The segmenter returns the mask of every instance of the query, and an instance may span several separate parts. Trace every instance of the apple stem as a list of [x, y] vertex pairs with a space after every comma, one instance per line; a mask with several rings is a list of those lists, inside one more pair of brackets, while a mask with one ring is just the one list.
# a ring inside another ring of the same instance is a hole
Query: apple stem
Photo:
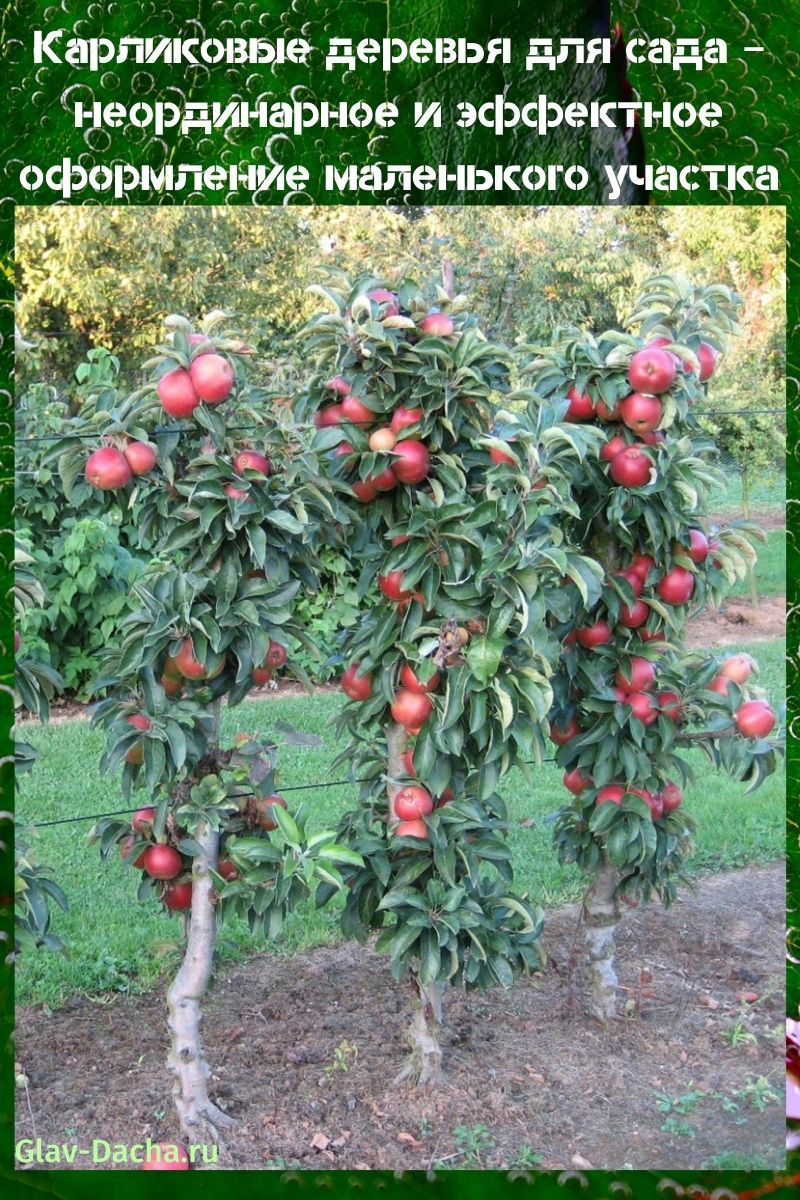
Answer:
[[387, 754], [388, 826], [389, 830], [399, 821], [394, 808], [394, 800], [401, 787], [397, 781], [401, 779], [405, 773], [402, 757], [407, 745], [408, 735], [404, 727], [396, 723], [390, 723], [386, 728]]
[[582, 915], [585, 932], [586, 955], [585, 960], [585, 972], [590, 991], [589, 1006], [591, 1015], [603, 1022], [614, 1019], [617, 1015], [617, 989], [618, 981], [614, 966], [614, 943], [616, 928], [621, 917], [616, 897], [617, 874], [610, 862], [606, 858], [584, 896]]
[[413, 1017], [408, 1033], [411, 1052], [405, 1065], [395, 1080], [395, 1084], [410, 1081], [414, 1086], [432, 1088], [440, 1086], [442, 1082], [440, 1035], [443, 1017], [443, 998], [446, 985], [443, 981], [424, 985], [413, 970], [410, 975], [413, 992]]

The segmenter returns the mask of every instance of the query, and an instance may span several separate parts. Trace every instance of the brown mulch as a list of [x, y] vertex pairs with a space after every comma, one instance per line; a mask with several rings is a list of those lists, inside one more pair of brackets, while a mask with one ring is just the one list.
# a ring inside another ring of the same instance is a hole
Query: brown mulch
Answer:
[[[608, 1029], [583, 1016], [580, 982], [568, 970], [578, 917], [575, 905], [549, 913], [545, 933], [551, 967], [541, 976], [486, 995], [447, 994], [444, 1038], [447, 1078], [440, 1092], [423, 1094], [391, 1082], [403, 1059], [408, 1008], [406, 990], [392, 981], [387, 961], [370, 949], [347, 943], [288, 958], [261, 956], [224, 971], [207, 1003], [205, 1034], [215, 1097], [238, 1121], [219, 1162], [225, 1168], [419, 1169], [461, 1167], [701, 1168], [721, 1154], [755, 1154], [766, 1169], [784, 1166], [783, 1056], [784, 871], [782, 864], [706, 877], [669, 912], [657, 906], [627, 912], [619, 933], [618, 970], [628, 1013]], [[16, 1055], [29, 1080], [29, 1095], [18, 1091], [17, 1138], [39, 1136], [47, 1142], [171, 1138], [176, 1132], [165, 1060], [164, 985], [149, 995], [98, 1003], [78, 997], [57, 1013], [39, 1007], [19, 1012]], [[678, 1101], [684, 1112], [660, 1109], [660, 1096]], [[478, 1159], [465, 1157], [471, 1143]]]

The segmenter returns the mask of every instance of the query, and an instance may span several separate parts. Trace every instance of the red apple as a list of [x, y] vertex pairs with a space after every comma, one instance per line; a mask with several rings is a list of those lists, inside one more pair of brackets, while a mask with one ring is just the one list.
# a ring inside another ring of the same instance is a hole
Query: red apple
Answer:
[[592, 785], [591, 778], [583, 774], [578, 767], [573, 770], [566, 772], [563, 777], [564, 786], [574, 795], [578, 795]]
[[598, 792], [596, 798], [596, 804], [609, 803], [613, 803], [617, 805], [621, 805], [623, 798], [626, 793], [626, 788], [619, 785], [608, 785], [601, 788]]
[[641, 599], [636, 599], [632, 605], [623, 605], [620, 610], [619, 619], [619, 624], [627, 628], [637, 629], [646, 622], [650, 613], [650, 609], [647, 603]]
[[673, 355], [659, 348], [646, 348], [633, 355], [629, 366], [628, 379], [634, 391], [653, 395], [658, 395], [668, 390], [675, 381], [677, 370]]
[[647, 453], [634, 444], [614, 456], [610, 463], [609, 474], [614, 482], [624, 487], [641, 487], [647, 485], [650, 481], [652, 463]]
[[592, 649], [596, 647], [610, 642], [612, 638], [612, 632], [610, 627], [606, 621], [602, 620], [598, 620], [594, 624], [577, 629], [577, 640], [585, 649]]
[[656, 679], [656, 668], [654, 664], [645, 658], [632, 656], [628, 668], [620, 667], [615, 674], [615, 683], [627, 692], [645, 692], [653, 687]]
[[393, 470], [398, 480], [404, 484], [411, 485], [419, 483], [427, 477], [431, 468], [430, 456], [426, 446], [420, 441], [413, 439], [407, 439], [398, 442], [393, 453]]
[[452, 319], [446, 314], [436, 311], [430, 313], [419, 322], [419, 328], [422, 333], [429, 336], [442, 337], [450, 336], [454, 330], [454, 325]]
[[648, 692], [629, 693], [626, 703], [631, 707], [633, 716], [647, 726], [651, 725], [657, 720], [659, 713], [658, 702]]
[[353, 394], [347, 394], [341, 402], [340, 407], [342, 416], [345, 421], [365, 428], [375, 423], [379, 417]]
[[428, 815], [433, 811], [434, 805], [432, 796], [426, 789], [417, 784], [412, 784], [404, 787], [397, 792], [394, 798], [393, 805], [396, 817], [402, 821], [411, 821]]
[[683, 795], [681, 790], [677, 784], [669, 781], [663, 788], [660, 793], [663, 813], [665, 815], [675, 811], [681, 804], [683, 800]]
[[734, 720], [737, 728], [743, 736], [752, 739], [766, 737], [772, 730], [776, 723], [775, 713], [767, 703], [761, 700], [750, 700], [742, 704], [734, 715]]
[[595, 414], [594, 404], [591, 397], [588, 393], [581, 394], [573, 383], [567, 392], [569, 403], [565, 416], [566, 420], [575, 422], [591, 420]]
[[366, 673], [360, 676], [358, 674], [360, 663], [353, 663], [344, 673], [341, 680], [341, 688], [350, 699], [357, 701], [364, 701], [372, 695], [372, 677], [370, 673]]
[[616, 434], [607, 441], [600, 451], [599, 456], [601, 460], [610, 462], [616, 455], [626, 449], [628, 444], [620, 434]]
[[429, 680], [424, 683], [420, 681], [409, 664], [405, 663], [401, 669], [400, 674], [400, 683], [402, 687], [409, 691], [419, 694], [426, 694], [435, 690], [440, 681], [441, 677], [438, 671], [435, 671]]
[[422, 420], [423, 412], [422, 408], [410, 408], [400, 405], [394, 412], [391, 419], [390, 427], [393, 432], [398, 435], [405, 429], [410, 427]]
[[200, 399], [193, 384], [189, 371], [180, 366], [168, 372], [159, 379], [156, 388], [156, 392], [163, 407], [169, 415], [179, 418], [190, 416], [200, 403]]
[[620, 403], [620, 416], [625, 425], [637, 434], [648, 433], [656, 429], [662, 418], [663, 412], [661, 402], [654, 396], [634, 392]]
[[180, 854], [173, 847], [161, 844], [155, 844], [150, 846], [145, 850], [143, 858], [144, 871], [153, 878], [164, 880], [168, 880], [177, 876], [182, 868], [182, 862]]
[[656, 586], [656, 591], [660, 598], [666, 603], [677, 606], [687, 603], [693, 593], [695, 585], [695, 578], [691, 571], [679, 566], [675, 566], [661, 578]]
[[558, 746], [563, 746], [582, 732], [581, 726], [576, 716], [572, 716], [565, 726], [560, 726], [553, 722], [550, 723], [550, 737], [554, 744]]

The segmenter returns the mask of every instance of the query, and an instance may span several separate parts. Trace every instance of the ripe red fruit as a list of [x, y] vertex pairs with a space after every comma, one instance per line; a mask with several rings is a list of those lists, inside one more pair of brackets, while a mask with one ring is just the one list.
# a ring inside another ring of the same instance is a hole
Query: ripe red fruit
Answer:
[[572, 716], [565, 726], [559, 726], [555, 722], [551, 722], [549, 727], [550, 737], [554, 744], [558, 746], [563, 746], [582, 732], [581, 726], [576, 716]]
[[135, 714], [127, 718], [127, 723], [140, 732], [147, 732], [151, 727], [152, 723], [149, 717], [143, 714]]
[[189, 1160], [188, 1155], [184, 1147], [178, 1144], [164, 1143], [155, 1143], [147, 1150], [141, 1170], [189, 1170]]
[[206, 667], [194, 655], [193, 643], [191, 637], [185, 637], [180, 649], [174, 660], [175, 667], [179, 674], [185, 678], [194, 679], [200, 679], [206, 677]]
[[689, 557], [697, 564], [704, 562], [708, 555], [709, 551], [709, 542], [705, 534], [700, 529], [689, 529]]
[[406, 662], [401, 669], [400, 674], [400, 683], [403, 688], [411, 692], [418, 694], [426, 694], [435, 690], [441, 679], [440, 672], [436, 671], [426, 683], [421, 682], [410, 665]]
[[286, 648], [276, 641], [270, 640], [266, 656], [263, 665], [272, 668], [273, 670], [282, 668], [285, 664], [288, 656]]
[[[119, 844], [120, 856], [124, 863], [131, 856], [135, 842], [133, 835], [129, 834], [122, 839]], [[132, 864], [134, 869], [144, 869], [144, 863], [145, 851], [141, 851]]]
[[266, 831], [272, 831], [278, 828], [277, 822], [273, 818], [273, 808], [277, 806], [287, 810], [286, 801], [279, 795], [273, 794], [269, 796], [258, 798], [256, 802], [257, 818], [257, 823], [259, 827]]
[[429, 336], [444, 337], [451, 335], [454, 330], [454, 325], [452, 319], [446, 314], [439, 312], [431, 312], [419, 322], [419, 328], [422, 333]]
[[157, 460], [154, 448], [147, 443], [135, 440], [129, 442], [123, 452], [133, 475], [138, 476], [144, 475], [153, 469]]
[[189, 372], [182, 367], [178, 367], [165, 374], [158, 382], [156, 390], [159, 399], [163, 407], [168, 414], [177, 418], [187, 417], [191, 415], [200, 402]]
[[253, 683], [257, 686], [263, 686], [270, 682], [272, 678], [272, 672], [270, 669], [263, 667], [257, 667], [252, 670], [251, 676]]
[[775, 726], [776, 716], [771, 707], [765, 702], [761, 700], [751, 700], [742, 704], [734, 715], [734, 720], [738, 730], [745, 737], [754, 739], [767, 736]]
[[708, 343], [702, 342], [695, 352], [700, 364], [699, 378], [701, 382], [707, 381], [715, 371], [718, 355], [717, 350]]
[[656, 586], [656, 592], [663, 601], [671, 605], [681, 605], [687, 603], [694, 591], [695, 581], [694, 575], [687, 569], [679, 566], [675, 566], [661, 578]]
[[160, 681], [165, 693], [169, 696], [178, 696], [183, 690], [183, 682], [182, 677], [171, 675], [165, 673], [161, 677]]
[[705, 690], [713, 692], [724, 698], [727, 698], [732, 681], [730, 679], [718, 674], [710, 682], [705, 685]]
[[665, 785], [659, 795], [662, 803], [662, 811], [664, 815], [668, 814], [676, 810], [681, 804], [683, 800], [683, 795], [681, 790], [677, 784], [670, 782]]
[[343, 404], [327, 405], [319, 409], [314, 417], [314, 423], [317, 428], [325, 428], [340, 424], [344, 418], [343, 408]]
[[720, 665], [719, 674], [739, 684], [746, 682], [753, 672], [755, 665], [754, 661], [748, 654], [737, 654], [725, 658]]
[[643, 444], [650, 446], [658, 445], [662, 444], [666, 441], [666, 437], [665, 433], [659, 430], [639, 432], [639, 436]]
[[626, 449], [628, 444], [620, 434], [616, 434], [607, 441], [600, 451], [599, 457], [604, 461], [610, 461], [619, 453]]
[[123, 453], [114, 447], [104, 447], [93, 452], [88, 458], [85, 468], [85, 476], [87, 481], [91, 486], [103, 490], [112, 490], [125, 486], [131, 482], [132, 478], [131, 466]]
[[395, 601], [401, 601], [409, 599], [413, 594], [413, 590], [408, 590], [404, 588], [404, 572], [400, 570], [393, 570], [384, 575], [378, 577], [378, 582], [379, 588], [383, 595], [389, 599]]
[[156, 879], [167, 880], [171, 879], [178, 875], [182, 868], [182, 862], [181, 857], [177, 850], [172, 847], [161, 844], [155, 844], [147, 848], [144, 853], [143, 860], [144, 868], [147, 874]]
[[15, 629], [14, 636], [14, 654], [18, 653], [21, 647], [22, 643], [21, 635]]
[[668, 390], [676, 380], [677, 368], [673, 355], [659, 348], [650, 347], [635, 353], [629, 365], [628, 380], [634, 390], [651, 395], [658, 395]]
[[654, 431], [661, 420], [663, 413], [661, 402], [654, 396], [633, 392], [620, 403], [620, 416], [625, 425], [635, 433], [640, 434]]
[[490, 460], [496, 465], [503, 464], [514, 466], [518, 466], [517, 462], [513, 456], [497, 448], [493, 447], [489, 451]]
[[615, 483], [627, 487], [640, 487], [649, 484], [652, 464], [647, 452], [633, 445], [615, 455], [610, 464], [609, 475]]
[[392, 831], [394, 836], [403, 837], [413, 837], [421, 840], [425, 840], [429, 838], [429, 833], [428, 828], [424, 821], [420, 819], [404, 821], [397, 822]]
[[577, 640], [585, 649], [592, 649], [600, 645], [606, 644], [612, 640], [612, 632], [608, 623], [603, 620], [598, 620], [594, 624], [576, 629]]
[[218, 354], [211, 353], [198, 356], [192, 361], [189, 372], [193, 386], [198, 397], [209, 404], [217, 404], [227, 399], [233, 388], [235, 380], [234, 370], [228, 360]]
[[643, 580], [640, 573], [632, 568], [628, 568], [624, 570], [612, 572], [614, 577], [625, 580], [633, 592], [635, 597], [639, 596], [643, 587]]
[[400, 688], [396, 693], [390, 710], [394, 721], [410, 730], [418, 730], [431, 714], [433, 710], [433, 703], [427, 695], [412, 692], [404, 688]]
[[356, 482], [351, 486], [354, 494], [359, 501], [363, 503], [369, 503], [375, 500], [378, 494], [378, 490], [372, 478]]
[[393, 469], [397, 478], [401, 483], [412, 485], [420, 482], [427, 477], [431, 468], [430, 456], [426, 446], [421, 442], [412, 438], [398, 442], [394, 450]]
[[333, 451], [334, 456], [338, 457], [353, 454], [355, 453], [354, 447], [349, 442], [341, 442]]
[[371, 478], [370, 482], [377, 492], [387, 492], [398, 486], [398, 480], [394, 467], [390, 466]]
[[619, 785], [606, 785], [597, 792], [596, 804], [609, 803], [613, 803], [620, 806], [623, 798], [626, 793], [626, 788]]
[[235, 457], [233, 463], [234, 468], [238, 474], [242, 474], [246, 471], [251, 471], [264, 476], [270, 476], [271, 465], [267, 457], [260, 453], [250, 449], [239, 452]]
[[432, 813], [434, 805], [433, 799], [429, 792], [418, 784], [412, 784], [404, 787], [395, 795], [393, 804], [395, 815], [402, 821], [410, 821], [418, 819]]
[[423, 416], [423, 410], [420, 408], [410, 408], [400, 405], [394, 412], [391, 419], [390, 426], [391, 430], [398, 435], [405, 429], [421, 421]]
[[633, 716], [647, 726], [651, 725], [657, 720], [659, 713], [659, 708], [656, 700], [648, 692], [638, 692], [627, 695], [626, 703], [631, 707]]
[[349, 699], [357, 701], [365, 701], [372, 693], [372, 677], [370, 673], [358, 675], [360, 663], [352, 663], [344, 673], [341, 680], [341, 688]]
[[616, 402], [613, 408], [609, 408], [603, 399], [598, 399], [595, 408], [595, 414], [600, 420], [608, 423], [617, 422], [621, 419], [620, 410], [620, 401]]
[[387, 289], [377, 288], [367, 292], [368, 298], [377, 304], [384, 306], [383, 317], [394, 316], [399, 315], [399, 306], [398, 297]]
[[574, 768], [573, 770], [566, 772], [563, 777], [564, 786], [574, 795], [578, 795], [592, 785], [591, 778], [584, 775], [579, 768]]
[[152, 827], [157, 811], [155, 807], [151, 806], [147, 806], [139, 809], [133, 814], [131, 821], [131, 826], [134, 831], [140, 833], [144, 832]]
[[644, 628], [639, 628], [638, 632], [640, 639], [644, 642], [663, 642], [667, 640], [662, 630], [649, 631]]
[[389, 427], [381, 427], [373, 432], [370, 436], [369, 441], [369, 449], [374, 452], [379, 453], [385, 453], [394, 449], [397, 441], [396, 436]]
[[588, 393], [580, 393], [573, 383], [567, 392], [569, 403], [565, 416], [565, 420], [578, 422], [592, 419], [595, 414], [594, 402]]
[[623, 605], [620, 610], [618, 621], [624, 627], [633, 629], [638, 628], [645, 623], [648, 618], [650, 611], [648, 604], [644, 600], [636, 599], [633, 605]]
[[618, 669], [615, 675], [615, 683], [626, 692], [644, 692], [653, 687], [656, 677], [656, 669], [654, 664], [645, 658], [633, 656], [628, 667]]
[[640, 789], [629, 785], [626, 790], [628, 794], [636, 795], [645, 801], [650, 810], [652, 820], [657, 821], [663, 814], [663, 803], [660, 794], [655, 794], [645, 789]]
[[349, 393], [341, 402], [340, 408], [343, 419], [348, 423], [352, 423], [365, 428], [377, 420], [377, 414], [370, 409], [355, 395]]
[[339, 396], [346, 396], [350, 393], [351, 389], [350, 383], [340, 375], [337, 375], [325, 382], [324, 387], [332, 391]]
[[179, 911], [191, 909], [192, 897], [192, 886], [191, 882], [180, 882], [169, 886], [165, 891], [163, 898], [163, 902], [166, 908], [171, 911]]
[[679, 724], [682, 720], [683, 716], [683, 711], [680, 701], [680, 697], [675, 691], [668, 690], [658, 692], [656, 697], [661, 713], [671, 719], [675, 724]]
[[239, 873], [233, 862], [225, 858], [220, 858], [218, 864], [217, 869], [218, 873], [228, 882], [240, 878]]
[[249, 500], [249, 492], [243, 489], [236, 488], [233, 484], [226, 484], [223, 489], [228, 498], [234, 500]]
[[650, 554], [635, 554], [627, 569], [636, 572], [640, 577], [643, 585], [646, 583], [649, 572], [655, 565], [655, 560]]

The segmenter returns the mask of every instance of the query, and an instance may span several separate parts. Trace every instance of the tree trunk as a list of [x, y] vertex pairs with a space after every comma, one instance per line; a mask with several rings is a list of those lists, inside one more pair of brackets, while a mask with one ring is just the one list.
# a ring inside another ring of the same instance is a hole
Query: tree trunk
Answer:
[[617, 880], [616, 871], [606, 859], [584, 897], [582, 918], [584, 923], [586, 948], [585, 965], [586, 976], [589, 987], [589, 1012], [602, 1023], [617, 1017], [617, 977], [614, 967], [614, 939], [620, 913], [615, 894]]
[[402, 756], [406, 748], [408, 735], [405, 728], [395, 723], [391, 723], [386, 728], [387, 752], [387, 785], [388, 807], [388, 826], [390, 830], [398, 821], [394, 808], [394, 798], [401, 789], [399, 781], [405, 773]]
[[[203, 822], [193, 834], [202, 850], [193, 860], [191, 909], [185, 924], [186, 947], [182, 964], [167, 993], [168, 1021], [171, 1037], [168, 1065], [175, 1077], [173, 1093], [182, 1131], [192, 1144], [211, 1144], [220, 1142], [220, 1130], [232, 1126], [236, 1123], [208, 1098], [209, 1066], [204, 1054], [201, 1037], [202, 1005], [212, 974], [216, 935], [216, 916], [210, 870], [218, 867], [219, 833]], [[212, 704], [213, 730], [210, 745], [219, 746], [220, 702]]]
[[201, 1041], [202, 1004], [211, 978], [216, 934], [216, 916], [212, 898], [212, 883], [209, 871], [218, 861], [218, 832], [202, 824], [194, 835], [203, 852], [194, 858], [192, 900], [186, 949], [182, 964], [168, 991], [168, 1021], [171, 1037], [168, 1065], [175, 1077], [173, 1092], [183, 1134], [194, 1144], [209, 1144], [219, 1141], [220, 1130], [233, 1125], [234, 1121], [212, 1103], [208, 1094], [209, 1066], [205, 1057]]
[[407, 1035], [411, 1050], [408, 1060], [396, 1079], [396, 1083], [411, 1081], [414, 1086], [433, 1088], [440, 1086], [442, 1080], [440, 1035], [443, 1017], [443, 998], [446, 983], [440, 982], [424, 986], [413, 972], [411, 973], [413, 1018]]
[[[423, 985], [413, 971], [411, 975], [413, 1016], [408, 1035], [411, 1051], [408, 1060], [396, 1079], [395, 1083], [410, 1081], [417, 1086], [428, 1087], [438, 1086], [441, 1081], [441, 1049], [439, 1040], [445, 983]], [[405, 773], [401, 757], [407, 744], [407, 731], [400, 725], [393, 723], [386, 727], [387, 751], [387, 790], [389, 805], [389, 830], [398, 822], [394, 807], [394, 798], [400, 788], [396, 781]]]

